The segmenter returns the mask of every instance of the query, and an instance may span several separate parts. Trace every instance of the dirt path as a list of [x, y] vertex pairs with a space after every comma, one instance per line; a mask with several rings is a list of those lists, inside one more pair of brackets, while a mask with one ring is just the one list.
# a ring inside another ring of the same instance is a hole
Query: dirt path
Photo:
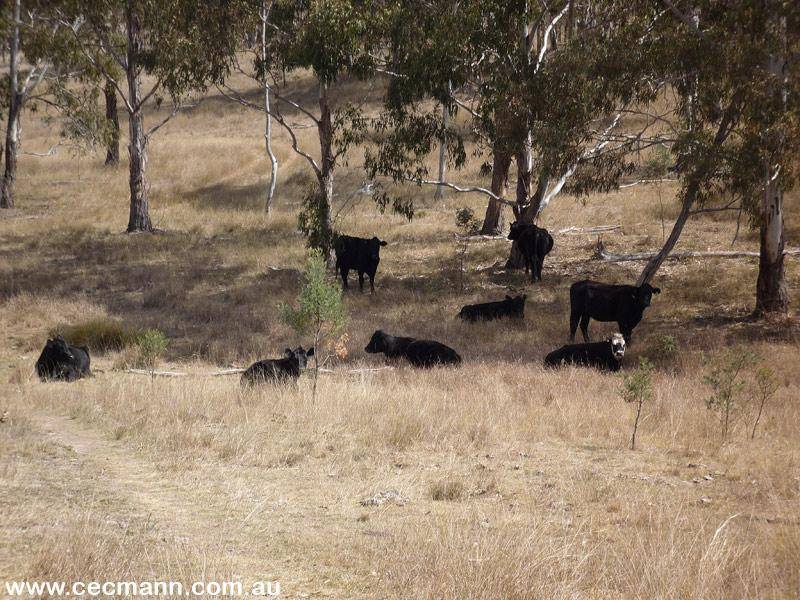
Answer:
[[[287, 501], [296, 508], [288, 511], [269, 511], [269, 494], [254, 508], [242, 502], [240, 489], [212, 473], [205, 474], [196, 485], [190, 485], [170, 471], [160, 471], [157, 465], [138, 455], [122, 442], [109, 439], [100, 432], [68, 417], [38, 411], [29, 413], [32, 423], [49, 440], [74, 451], [83, 468], [97, 475], [97, 484], [126, 501], [134, 512], [158, 528], [162, 535], [179, 539], [211, 556], [224, 552], [226, 562], [245, 583], [264, 578], [268, 574], [282, 582], [282, 598], [319, 596], [338, 597], [342, 591], [336, 581], [346, 574], [339, 572], [320, 583], [319, 573], [303, 564], [308, 547], [297, 545], [293, 531], [307, 520], [317, 521], [318, 526], [333, 526], [332, 519], [325, 523], [317, 520], [307, 506], [300, 506], [295, 497]], [[277, 480], [268, 486], [286, 489], [292, 485], [278, 473], [274, 473]]]
[[163, 478], [150, 464], [132, 455], [122, 444], [110, 441], [97, 432], [84, 428], [76, 421], [67, 417], [34, 412], [31, 416], [34, 423], [45, 432], [49, 439], [74, 451], [83, 463], [92, 465], [128, 499], [152, 515], [164, 526], [177, 535], [185, 536], [195, 533], [202, 522], [203, 508], [192, 501], [191, 496]]

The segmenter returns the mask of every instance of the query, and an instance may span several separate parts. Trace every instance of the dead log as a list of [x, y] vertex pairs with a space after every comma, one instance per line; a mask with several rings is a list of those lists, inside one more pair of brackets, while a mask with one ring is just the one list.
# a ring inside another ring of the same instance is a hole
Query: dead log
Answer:
[[[714, 251], [687, 251], [673, 252], [666, 256], [665, 260], [678, 260], [688, 258], [703, 258], [707, 257], [718, 258], [759, 258], [759, 252], [739, 250], [732, 251], [724, 250], [716, 250]], [[595, 250], [595, 258], [610, 262], [648, 261], [659, 253], [657, 251], [622, 254], [613, 253], [605, 250], [602, 240], [598, 240]], [[800, 254], [800, 249], [788, 249], [783, 253], [786, 255], [795, 255]]]
[[604, 233], [621, 229], [621, 225], [601, 225], [587, 228], [582, 228], [571, 226], [557, 231], [556, 233], [560, 235], [570, 234], [587, 234], [591, 235], [595, 234]]

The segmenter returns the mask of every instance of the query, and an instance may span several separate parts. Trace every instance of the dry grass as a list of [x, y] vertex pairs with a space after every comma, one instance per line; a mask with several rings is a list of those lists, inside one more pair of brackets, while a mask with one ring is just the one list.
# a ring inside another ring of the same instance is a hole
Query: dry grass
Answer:
[[[153, 142], [150, 165], [154, 219], [165, 234], [122, 235], [126, 220], [126, 169], [104, 169], [96, 157], [21, 158], [17, 210], [0, 215], [0, 411], [0, 462], [2, 534], [0, 578], [116, 578], [122, 573], [191, 579], [217, 574], [281, 580], [285, 596], [465, 598], [798, 597], [800, 557], [800, 361], [797, 320], [754, 324], [740, 318], [752, 309], [756, 264], [749, 260], [670, 262], [657, 278], [662, 290], [636, 333], [627, 364], [644, 355], [658, 359], [654, 399], [645, 409], [635, 453], [627, 450], [634, 409], [619, 398], [620, 377], [577, 369], [545, 371], [540, 359], [567, 338], [567, 286], [580, 277], [629, 282], [642, 265], [592, 261], [594, 238], [558, 234], [541, 284], [531, 285], [523, 276], [479, 270], [505, 257], [507, 241], [475, 242], [468, 249], [464, 292], [460, 293], [453, 213], [464, 202], [482, 215], [482, 199], [451, 195], [435, 204], [430, 190], [409, 189], [420, 205], [415, 221], [377, 213], [369, 198], [355, 198], [340, 215], [341, 231], [387, 238], [374, 295], [348, 292], [348, 356], [332, 364], [337, 372], [321, 376], [318, 403], [311, 404], [306, 375], [297, 387], [242, 390], [236, 377], [205, 377], [204, 372], [279, 354], [283, 347], [308, 343], [279, 322], [277, 305], [295, 296], [305, 248], [294, 218], [307, 173], [281, 137], [278, 149], [283, 168], [273, 216], [261, 212], [266, 169], [258, 116], [211, 96], [165, 128]], [[127, 360], [125, 353], [92, 354], [97, 377], [68, 385], [35, 382], [31, 370], [48, 330], [94, 321], [163, 330], [168, 336], [167, 366], [193, 374], [186, 378], [152, 380], [113, 370]], [[543, 222], [552, 232], [571, 225], [620, 224], [604, 241], [613, 252], [657, 247], [674, 214], [672, 183], [592, 197], [584, 205], [564, 196], [550, 206]], [[717, 418], [706, 410], [701, 357], [746, 344], [772, 360], [781, 384], [752, 442], [746, 433], [753, 417], [749, 404], [739, 412], [729, 442], [721, 445]], [[443, 340], [465, 357], [464, 367], [420, 372], [398, 364], [394, 369], [351, 374], [348, 370], [381, 364], [361, 350], [375, 329]], [[525, 322], [464, 324], [455, 318], [460, 306], [512, 292], [528, 293]], [[686, 248], [726, 247], [736, 226], [732, 216], [691, 221], [680, 244]], [[361, 183], [357, 157], [337, 177], [342, 199]], [[23, 127], [28, 149], [46, 146], [47, 130], [34, 120]], [[787, 243], [797, 245], [797, 197], [790, 197]], [[359, 501], [391, 490], [405, 500], [365, 507]], [[790, 293], [796, 301], [800, 272], [794, 260], [789, 262]], [[679, 352], [672, 357], [663, 352], [665, 335], [675, 339]], [[755, 236], [745, 231], [736, 245], [756, 249]], [[478, 180], [476, 158], [462, 180]], [[595, 336], [611, 331], [611, 325], [592, 323]], [[301, 79], [295, 93], [304, 98], [309, 86]]]

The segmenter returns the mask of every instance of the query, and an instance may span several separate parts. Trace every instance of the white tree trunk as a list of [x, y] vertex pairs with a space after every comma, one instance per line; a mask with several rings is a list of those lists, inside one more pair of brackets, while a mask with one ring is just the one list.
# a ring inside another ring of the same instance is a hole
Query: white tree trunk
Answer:
[[[755, 314], [760, 315], [773, 314], [784, 315], [788, 313], [789, 303], [787, 285], [784, 266], [784, 236], [783, 191], [780, 180], [780, 167], [773, 167], [768, 157], [765, 166], [765, 185], [760, 208], [760, 256], [756, 292], [756, 305]], [[786, 55], [786, 17], [781, 17], [776, 24], [778, 33], [782, 37], [783, 55], [770, 55], [767, 66], [772, 78], [771, 92], [780, 95], [784, 108], [787, 101], [787, 81], [788, 65]], [[778, 149], [783, 145], [781, 139], [776, 139]], [[783, 134], [779, 131], [772, 136]]]
[[[440, 144], [438, 170], [438, 182], [445, 182], [446, 164], [446, 130], [449, 123], [450, 113], [446, 105], [443, 104], [442, 109], [442, 117], [445, 134]], [[445, 189], [445, 186], [439, 185], [436, 190], [434, 199], [439, 200], [443, 198]], [[452, 92], [452, 86], [450, 82], [448, 82], [448, 92]]]
[[143, 48], [138, 0], [127, 0], [127, 77], [129, 106], [134, 110], [129, 111], [129, 167], [130, 209], [127, 232], [153, 231], [149, 213], [149, 205], [146, 175], [146, 165], [147, 161], [146, 146], [147, 141], [144, 128], [144, 120], [140, 97], [141, 85], [138, 58]]
[[11, 37], [9, 41], [10, 51], [9, 74], [9, 100], [5, 147], [5, 167], [0, 190], [0, 208], [14, 208], [14, 186], [16, 175], [19, 146], [20, 118], [22, 99], [18, 89], [19, 52], [19, 25], [21, 9], [21, 0], [14, 0], [13, 11], [13, 18], [14, 22], [11, 31]]
[[[269, 186], [267, 190], [265, 209], [268, 214], [270, 213], [277, 183], [278, 173], [278, 161], [276, 156], [273, 151], [271, 143], [272, 131], [272, 119], [270, 109], [270, 91], [268, 73], [265, 67], [263, 75], [263, 86], [265, 118], [265, 141], [266, 151], [271, 165]], [[262, 4], [261, 19], [261, 34], [262, 60], [266, 61], [267, 47], [267, 23], [272, 3], [267, 4], [267, 0], [263, 0]]]

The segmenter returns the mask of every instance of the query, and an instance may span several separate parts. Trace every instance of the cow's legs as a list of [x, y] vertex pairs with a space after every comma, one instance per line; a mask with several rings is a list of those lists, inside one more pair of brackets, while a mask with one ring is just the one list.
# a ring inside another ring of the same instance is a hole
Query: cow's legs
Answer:
[[341, 268], [341, 275], [344, 289], [348, 289], [348, 280], [349, 270], [345, 268]]
[[575, 340], [575, 335], [581, 316], [581, 312], [572, 311], [570, 317], [570, 340], [573, 344]]
[[619, 330], [622, 334], [627, 345], [631, 345], [632, 328], [628, 326], [618, 322]]
[[375, 273], [368, 273], [368, 274], [370, 281], [370, 289], [371, 293], [374, 293], [374, 279]]
[[585, 342], [591, 342], [588, 330], [590, 319], [589, 315], [583, 315], [581, 319], [580, 326]]
[[364, 272], [359, 270], [358, 274], [359, 284], [359, 288], [361, 292], [363, 292], [364, 278]]

